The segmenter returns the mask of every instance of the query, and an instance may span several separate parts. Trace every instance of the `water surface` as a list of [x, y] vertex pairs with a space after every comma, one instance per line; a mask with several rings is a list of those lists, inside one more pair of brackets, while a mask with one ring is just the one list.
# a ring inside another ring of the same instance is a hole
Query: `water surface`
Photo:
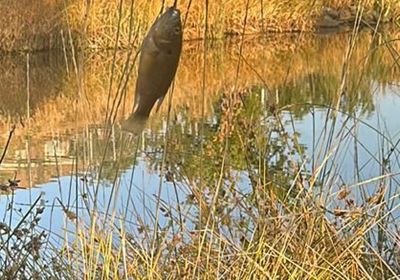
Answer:
[[[328, 199], [335, 197], [342, 188], [349, 188], [351, 198], [361, 205], [384, 184], [388, 186], [388, 207], [393, 207], [393, 217], [397, 217], [396, 211], [398, 186], [400, 124], [397, 111], [400, 106], [400, 71], [394, 56], [399, 49], [398, 43], [392, 43], [390, 48], [385, 44], [396, 35], [363, 32], [356, 38], [354, 50], [349, 54], [347, 46], [352, 34], [308, 35], [281, 35], [245, 39], [239, 56], [241, 40], [212, 41], [204, 46], [201, 42], [186, 42], [170, 101], [164, 102], [160, 112], [153, 114], [140, 140], [120, 130], [118, 122], [129, 114], [133, 100], [134, 72], [127, 76], [123, 69], [129, 53], [118, 52], [114, 76], [110, 79], [113, 53], [78, 54], [77, 67], [72, 61], [70, 53], [49, 52], [1, 56], [0, 79], [0, 116], [1, 142], [5, 144], [11, 125], [17, 125], [5, 158], [0, 167], [0, 184], [16, 179], [20, 181], [14, 193], [4, 192], [0, 209], [4, 222], [8, 222], [12, 208], [27, 212], [31, 203], [41, 196], [46, 207], [39, 226], [54, 233], [51, 237], [58, 241], [65, 227], [73, 231], [77, 219], [69, 219], [57, 199], [78, 216], [78, 221], [86, 221], [94, 208], [124, 221], [133, 234], [140, 236], [146, 227], [153, 228], [156, 219], [161, 228], [168, 226], [172, 216], [176, 227], [184, 223], [193, 230], [200, 214], [194, 198], [200, 193], [211, 203], [213, 190], [222, 182], [221, 228], [231, 226], [224, 217], [242, 217], [236, 201], [250, 199], [256, 187], [273, 190], [280, 199], [296, 200], [296, 174], [301, 174], [305, 188], [315, 188], [315, 193]], [[333, 200], [327, 206], [332, 210], [343, 205], [343, 201]], [[106, 117], [115, 117], [115, 126], [105, 126]], [[12, 215], [13, 224], [18, 224], [22, 215]], [[118, 86], [125, 83], [127, 88], [118, 91]], [[156, 208], [160, 209], [160, 217], [156, 218]]]

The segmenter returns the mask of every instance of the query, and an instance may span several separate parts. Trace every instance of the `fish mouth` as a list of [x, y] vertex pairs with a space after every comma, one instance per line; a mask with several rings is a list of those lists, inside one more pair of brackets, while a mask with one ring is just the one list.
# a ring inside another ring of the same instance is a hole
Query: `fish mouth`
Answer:
[[154, 27], [154, 34], [151, 36], [154, 36], [154, 41], [158, 44], [169, 44], [173, 42], [178, 38], [182, 36], [182, 25], [180, 15], [180, 11], [174, 7], [170, 7], [165, 11], [157, 21]]
[[180, 15], [180, 10], [174, 7], [169, 7], [167, 12], [171, 14], [172, 16], [176, 16], [179, 17]]
[[170, 10], [171, 16], [179, 18], [180, 16], [180, 11], [178, 9], [171, 7]]
[[161, 15], [157, 21], [159, 25], [167, 25], [170, 27], [180, 26], [181, 25], [180, 12], [178, 9], [171, 7]]
[[181, 23], [180, 22], [180, 11], [177, 9], [173, 7], [171, 7], [166, 11], [165, 16], [168, 20], [172, 21], [177, 24]]

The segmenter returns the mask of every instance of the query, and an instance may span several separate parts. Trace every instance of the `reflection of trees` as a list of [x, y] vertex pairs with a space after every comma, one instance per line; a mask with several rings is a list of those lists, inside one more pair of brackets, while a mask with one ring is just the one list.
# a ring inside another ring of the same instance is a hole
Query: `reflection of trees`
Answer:
[[[218, 163], [221, 159], [215, 158], [204, 149], [203, 155], [201, 147], [203, 141], [204, 145], [212, 145], [214, 136], [217, 131], [217, 125], [209, 122], [203, 122], [203, 130], [201, 122], [190, 122], [189, 111], [185, 111], [180, 114], [180, 121], [171, 121], [169, 129], [169, 137], [167, 145], [167, 156], [166, 160], [168, 169], [175, 170], [181, 166], [181, 171], [175, 173], [176, 179], [181, 180], [185, 178], [191, 181], [203, 176], [203, 179], [210, 182], [215, 179], [209, 176], [215, 173], [218, 168]], [[146, 152], [153, 168], [159, 170], [161, 166], [162, 158], [162, 148], [164, 144], [164, 135], [156, 135], [146, 135], [145, 141], [146, 145]], [[218, 119], [218, 114], [215, 115]], [[203, 131], [202, 135], [199, 134]]]
[[[298, 90], [303, 98], [297, 97], [299, 101], [315, 99], [326, 104], [336, 104], [338, 88], [349, 35], [345, 33], [327, 36], [297, 35], [262, 38], [245, 38], [243, 46], [243, 61], [238, 78], [235, 82], [238, 59], [237, 50], [240, 40], [215, 41], [207, 49], [207, 60], [205, 64], [205, 82], [204, 96], [202, 92], [202, 76], [194, 73], [202, 73], [203, 61], [202, 44], [198, 42], [189, 42], [185, 44], [175, 83], [173, 103], [176, 108], [190, 108], [189, 119], [198, 120], [202, 117], [201, 104], [204, 97], [205, 115], [212, 115], [212, 108], [221, 92], [226, 92], [235, 83], [239, 89], [251, 89], [264, 86], [265, 81], [274, 96], [277, 91], [284, 91], [278, 96], [282, 100], [288, 98], [287, 87], [294, 93]], [[35, 71], [40, 74], [39, 67], [43, 67], [43, 78], [31, 81], [32, 105], [36, 98], [46, 98], [40, 107], [41, 114], [32, 114], [32, 124], [36, 130], [42, 132], [49, 129], [58, 130], [62, 127], [75, 127], [76, 121], [75, 116], [78, 111], [80, 127], [103, 120], [107, 109], [110, 71], [113, 60], [112, 52], [90, 54], [77, 63], [85, 62], [81, 66], [83, 71], [82, 80], [84, 97], [77, 102], [73, 99], [77, 96], [76, 79], [70, 64], [70, 79], [65, 79], [65, 83], [58, 89], [63, 94], [51, 99], [59, 80], [57, 73], [62, 77], [65, 66], [62, 54], [56, 52], [51, 54], [39, 54], [31, 56], [32, 65], [31, 70], [33, 80]], [[365, 108], [373, 108], [368, 103], [368, 96], [361, 96], [360, 88], [370, 91], [367, 87], [371, 80], [385, 85], [390, 81], [398, 81], [399, 69], [394, 64], [394, 59], [387, 48], [383, 45], [382, 37], [376, 36], [374, 40], [371, 33], [363, 32], [358, 35], [357, 44], [349, 64], [348, 78], [345, 87], [346, 93], [342, 100], [349, 109], [361, 98]], [[8, 87], [3, 91], [18, 92], [17, 101], [9, 104], [7, 108], [20, 112], [22, 107], [26, 104], [26, 63], [25, 56], [21, 56], [14, 62], [4, 61], [3, 77], [7, 77], [3, 84]], [[127, 52], [119, 52], [115, 64], [115, 77], [111, 94], [114, 99], [127, 56]], [[119, 112], [119, 117], [130, 112], [132, 103], [135, 79], [135, 74], [130, 76], [126, 98]], [[36, 57], [48, 57], [40, 62], [35, 63]], [[161, 112], [165, 112], [167, 107], [162, 105]], [[50, 126], [48, 118], [52, 114]], [[356, 91], [359, 96], [352, 96]], [[396, 42], [392, 47], [397, 48]], [[1, 121], [5, 122], [4, 115]]]
[[[337, 102], [337, 97], [338, 89], [340, 85], [340, 81], [337, 77], [329, 75], [324, 75], [320, 73], [313, 73], [297, 81], [290, 82], [285, 85], [280, 86], [276, 89], [279, 93], [279, 106], [282, 107], [294, 104], [304, 104], [291, 106], [289, 109], [296, 117], [301, 118], [309, 113], [309, 106], [303, 105], [307, 103], [310, 104], [325, 105], [335, 107], [335, 102]], [[372, 81], [364, 79], [360, 80], [356, 79], [360, 76], [351, 74], [351, 77], [348, 83], [345, 91], [341, 98], [339, 109], [349, 113], [360, 110], [365, 113], [371, 112], [374, 110]]]
[[[382, 44], [381, 36], [377, 36], [374, 40], [369, 40], [367, 34], [362, 33], [357, 40], [357, 46], [351, 57], [347, 61], [343, 61], [343, 53], [340, 55], [329, 56], [333, 53], [326, 53], [320, 56], [320, 61], [315, 60], [314, 56], [309, 53], [301, 53], [300, 55], [304, 61], [313, 60], [311, 71], [304, 71], [304, 73], [295, 77], [284, 84], [277, 85], [273, 90], [279, 92], [279, 106], [286, 106], [292, 104], [298, 104], [307, 103], [327, 105], [335, 105], [340, 97], [339, 109], [346, 112], [351, 113], [358, 110], [364, 113], [368, 113], [374, 111], [373, 96], [375, 93], [374, 82], [384, 87], [390, 83], [398, 80], [399, 67], [395, 67], [394, 59], [386, 47], [378, 44]], [[342, 67], [340, 63], [346, 63], [348, 67], [345, 75], [344, 92], [339, 93], [340, 86], [342, 82], [340, 72]], [[308, 111], [306, 107], [298, 106], [292, 106], [291, 110], [298, 117], [304, 116]], [[336, 70], [332, 72], [332, 67], [336, 64]]]
[[[332, 69], [333, 56], [325, 57], [317, 56], [311, 52], [299, 53], [299, 57], [293, 58], [275, 57], [285, 65], [294, 60], [312, 61], [313, 65], [294, 75], [291, 71], [285, 84], [275, 82], [266, 98], [268, 107], [290, 111], [296, 118], [302, 118], [309, 113], [309, 104], [317, 104], [330, 106], [334, 108], [339, 102], [339, 110], [349, 113], [359, 112], [369, 113], [374, 110], [373, 97], [375, 93], [375, 83], [386, 85], [390, 81], [396, 78], [398, 70], [390, 65], [387, 52], [380, 48], [375, 49], [376, 41], [368, 41], [368, 45], [361, 45], [346, 62], [348, 66], [345, 77], [343, 92], [338, 93], [342, 82], [340, 72], [340, 63], [344, 57], [337, 56], [336, 66]], [[282, 137], [280, 129], [276, 122], [265, 124], [260, 123], [248, 124], [256, 119], [264, 119], [268, 113], [266, 108], [262, 106], [260, 96], [264, 91], [262, 86], [253, 86], [245, 96], [245, 105], [233, 122], [228, 124], [235, 127], [236, 133], [230, 134], [228, 152], [226, 160], [229, 169], [240, 171], [247, 171], [250, 176], [264, 172], [267, 181], [276, 182], [281, 186], [288, 186], [288, 173], [293, 171], [288, 166], [289, 160], [300, 154], [304, 146], [299, 145], [296, 149], [289, 144], [289, 139]], [[191, 182], [199, 178], [208, 179], [207, 184], [211, 185], [215, 184], [222, 161], [222, 144], [216, 140], [218, 132], [223, 125], [224, 121], [221, 105], [223, 100], [218, 99], [214, 102], [213, 117], [216, 123], [207, 122], [203, 117], [204, 130], [202, 135], [187, 132], [193, 130], [190, 121], [190, 115], [182, 114], [183, 121], [179, 123], [172, 122], [170, 134], [172, 135], [168, 147], [168, 162], [171, 166], [178, 165], [184, 161], [185, 173]], [[200, 153], [200, 137], [204, 142], [204, 154]], [[163, 144], [149, 141], [148, 145], [155, 146]], [[365, 42], [365, 37], [361, 37], [359, 42]], [[278, 95], [278, 103], [274, 104], [276, 95]], [[201, 121], [197, 123], [200, 132]], [[369, 46], [373, 50], [369, 53]], [[252, 182], [258, 180], [250, 178]]]
[[[220, 167], [222, 146], [216, 139], [222, 125], [226, 123], [223, 116], [221, 92], [228, 92], [234, 83], [240, 89], [247, 89], [245, 94], [246, 102], [254, 103], [249, 114], [261, 117], [265, 114], [265, 108], [258, 107], [259, 96], [263, 91], [265, 80], [270, 90], [265, 98], [265, 102], [276, 109], [290, 110], [297, 118], [303, 118], [309, 109], [305, 106], [292, 106], [292, 104], [311, 103], [333, 105], [337, 104], [343, 58], [347, 44], [348, 34], [339, 34], [334, 36], [310, 37], [299, 39], [280, 36], [276, 38], [246, 39], [244, 43], [243, 61], [238, 80], [235, 81], [238, 59], [236, 49], [238, 42], [215, 42], [208, 49], [204, 97], [201, 89], [202, 75], [193, 74], [202, 72], [203, 60], [201, 45], [187, 45], [178, 73], [173, 97], [173, 105], [181, 121], [172, 120], [170, 138], [168, 142], [168, 162], [172, 164], [184, 161], [192, 178], [200, 178], [200, 172], [213, 173], [218, 169], [206, 164], [200, 164], [200, 157], [205, 163], [212, 162]], [[109, 73], [113, 53], [98, 53], [85, 60], [84, 72], [82, 76], [85, 97], [77, 100], [76, 78], [72, 72], [68, 80], [62, 53], [40, 53], [31, 56], [30, 74], [31, 110], [31, 128], [35, 133], [33, 149], [39, 155], [39, 151], [43, 145], [41, 136], [62, 130], [63, 134], [103, 122], [107, 110]], [[356, 48], [350, 60], [344, 91], [339, 103], [339, 108], [347, 112], [358, 110], [370, 113], [374, 108], [372, 97], [375, 84], [384, 86], [391, 82], [398, 80], [399, 72], [389, 51], [381, 46], [382, 42], [378, 35], [373, 41], [371, 34], [364, 32], [359, 35]], [[26, 115], [26, 56], [16, 56], [12, 59], [2, 57], [0, 92], [2, 122], [7, 123], [7, 116]], [[238, 170], [246, 170], [248, 162], [240, 152], [243, 148], [233, 132], [229, 145], [229, 166]], [[145, 145], [150, 152], [159, 153], [163, 146], [163, 138], [153, 133], [146, 135]], [[129, 92], [124, 104], [125, 114], [131, 109], [134, 78], [129, 81]], [[24, 149], [24, 142], [20, 136], [14, 138], [9, 155], [14, 154], [15, 150]], [[101, 163], [103, 147], [107, 140], [99, 138], [98, 145], [96, 164]], [[118, 54], [116, 69], [122, 70], [127, 53]], [[159, 122], [160, 115], [156, 115], [150, 121], [155, 132], [162, 126]], [[200, 152], [201, 143], [199, 135], [204, 122], [202, 138], [204, 153]], [[122, 74], [117, 70], [113, 87], [114, 87]], [[117, 151], [115, 155], [107, 154], [106, 158], [109, 162], [113, 161], [112, 157], [119, 155]], [[259, 126], [268, 135], [270, 127]], [[205, 107], [203, 117], [201, 107], [203, 96]], [[227, 123], [241, 129], [240, 123]], [[274, 143], [275, 138], [268, 138], [268, 143]], [[113, 88], [111, 98], [114, 99], [116, 90]], [[279, 96], [279, 102], [275, 105], [275, 96]], [[21, 118], [19, 116], [13, 119], [14, 124]], [[283, 143], [275, 143], [276, 150]], [[294, 47], [295, 43], [301, 43], [301, 47]], [[277, 163], [276, 171], [283, 164]], [[162, 112], [168, 107], [164, 104]], [[119, 143], [115, 143], [117, 150]], [[242, 119], [249, 118], [243, 115]], [[17, 134], [23, 132], [22, 128]]]
[[[226, 120], [220, 105], [221, 100], [215, 105], [213, 122], [205, 120], [203, 124], [203, 131], [201, 122], [194, 125], [185, 114], [180, 114], [181, 122], [171, 121], [169, 133], [170, 137], [167, 146], [167, 168], [175, 173], [176, 179], [191, 182], [198, 182], [200, 177], [203, 181], [203, 185], [210, 189], [214, 188], [219, 179], [222, 164], [224, 160], [225, 168], [223, 176], [225, 184], [235, 184], [235, 177], [232, 173], [246, 172], [254, 189], [259, 184], [272, 183], [274, 188], [284, 188], [289, 186], [290, 170], [288, 163], [294, 150], [288, 150], [288, 139], [281, 137], [281, 132], [279, 126], [270, 113], [266, 113], [264, 106], [260, 101], [260, 93], [255, 91], [244, 98], [245, 106], [241, 106], [237, 115], [230, 124], [234, 128], [229, 135], [224, 135], [221, 140], [219, 136]], [[162, 151], [157, 147], [163, 147], [163, 137], [151, 137], [146, 140], [149, 152]], [[149, 157], [152, 166], [158, 169], [161, 164], [162, 156]], [[203, 140], [203, 152], [200, 146]], [[226, 140], [228, 146], [225, 153]]]
[[87, 170], [89, 166], [90, 171], [95, 173], [91, 174], [91, 175], [97, 178], [99, 170], [102, 169], [101, 179], [109, 182], [113, 182], [118, 174], [120, 174], [131, 167], [135, 160], [136, 145], [138, 145], [137, 139], [130, 139], [123, 133], [116, 129], [112, 132], [95, 127], [91, 127], [88, 132], [81, 135], [71, 148], [69, 152], [69, 156], [80, 160], [78, 170]]

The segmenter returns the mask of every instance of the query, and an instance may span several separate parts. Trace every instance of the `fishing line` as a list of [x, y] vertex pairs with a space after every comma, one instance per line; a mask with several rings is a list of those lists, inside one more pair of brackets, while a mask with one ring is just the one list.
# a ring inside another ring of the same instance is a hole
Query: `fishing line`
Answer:
[[186, 24], [186, 22], [188, 15], [192, 2], [192, 0], [190, 0], [187, 7], [186, 11], [183, 25], [183, 29], [185, 28]]
[[161, 7], [159, 14], [159, 17], [163, 12], [165, 4], [165, 0], [162, 0]]

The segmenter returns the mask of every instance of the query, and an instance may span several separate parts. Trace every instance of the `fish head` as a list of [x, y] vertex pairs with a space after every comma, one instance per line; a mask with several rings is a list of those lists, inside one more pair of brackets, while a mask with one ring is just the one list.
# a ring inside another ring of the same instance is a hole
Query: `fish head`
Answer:
[[170, 7], [160, 16], [155, 24], [154, 29], [153, 38], [157, 45], [171, 44], [178, 43], [180, 44], [182, 40], [182, 25], [180, 15], [180, 11], [174, 7]]

